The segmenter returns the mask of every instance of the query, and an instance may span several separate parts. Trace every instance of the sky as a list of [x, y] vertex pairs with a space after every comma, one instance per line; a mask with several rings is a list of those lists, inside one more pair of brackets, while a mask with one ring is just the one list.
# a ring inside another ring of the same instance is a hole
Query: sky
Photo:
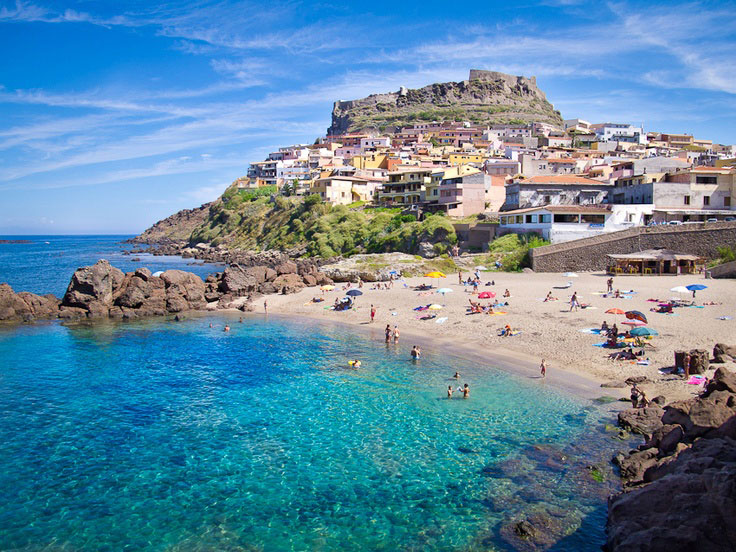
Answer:
[[329, 127], [332, 102], [435, 83], [466, 79], [470, 67], [537, 77], [537, 83], [564, 118], [643, 124], [646, 131], [685, 132], [723, 144], [736, 144], [736, 2], [585, 2], [574, 0], [448, 2], [422, 1], [320, 2], [148, 1], [0, 1], [0, 221], [0, 234], [135, 234], [180, 209], [196, 207], [219, 196], [232, 181], [246, 173], [249, 162], [260, 160], [277, 147], [312, 142]]

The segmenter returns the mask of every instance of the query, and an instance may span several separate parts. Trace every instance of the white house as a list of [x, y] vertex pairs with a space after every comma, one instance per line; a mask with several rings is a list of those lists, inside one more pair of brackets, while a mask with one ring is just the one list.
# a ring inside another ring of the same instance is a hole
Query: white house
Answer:
[[549, 205], [544, 207], [536, 207], [503, 212], [500, 217], [499, 234], [512, 233], [536, 233], [553, 243], [559, 243], [598, 235], [643, 225], [646, 216], [651, 216], [654, 205]]

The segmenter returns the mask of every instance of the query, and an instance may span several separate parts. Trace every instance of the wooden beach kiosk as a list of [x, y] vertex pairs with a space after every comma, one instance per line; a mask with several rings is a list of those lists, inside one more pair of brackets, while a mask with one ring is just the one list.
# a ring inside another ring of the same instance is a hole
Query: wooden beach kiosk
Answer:
[[613, 275], [629, 274], [634, 275], [664, 275], [697, 274], [705, 263], [705, 259], [699, 256], [681, 253], [665, 249], [651, 249], [629, 254], [607, 254], [607, 273]]

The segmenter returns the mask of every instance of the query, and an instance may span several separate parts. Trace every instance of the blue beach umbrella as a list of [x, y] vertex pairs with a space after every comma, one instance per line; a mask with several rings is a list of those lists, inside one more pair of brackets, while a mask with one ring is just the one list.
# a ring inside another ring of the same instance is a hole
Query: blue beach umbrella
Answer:
[[699, 284], [692, 284], [694, 285], [689, 285], [685, 287], [690, 291], [697, 291], [707, 289], [707, 286]]
[[355, 297], [363, 294], [360, 290], [356, 289], [353, 289], [346, 292], [346, 295]]
[[659, 334], [656, 330], [646, 327], [637, 327], [630, 330], [630, 335], [635, 336], [655, 336]]
[[437, 293], [443, 294], [443, 295], [447, 293], [453, 292], [453, 290], [449, 288], [441, 288], [437, 290]]

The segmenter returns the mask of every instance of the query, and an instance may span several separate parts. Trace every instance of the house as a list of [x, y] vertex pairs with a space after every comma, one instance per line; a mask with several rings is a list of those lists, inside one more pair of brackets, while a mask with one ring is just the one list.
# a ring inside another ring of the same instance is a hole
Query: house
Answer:
[[501, 210], [508, 211], [522, 208], [537, 207], [551, 205], [578, 205], [600, 204], [604, 202], [608, 193], [613, 186], [609, 183], [573, 175], [543, 175], [529, 178], [517, 178], [513, 182], [506, 184], [506, 200]]
[[612, 123], [602, 123], [590, 125], [590, 129], [598, 136], [599, 141], [608, 142], [626, 142], [642, 144], [647, 144], [647, 136], [641, 127], [636, 127], [630, 124]]
[[[463, 217], [483, 212], [485, 208], [486, 187], [490, 185], [490, 176], [477, 169], [466, 166], [448, 168], [438, 174], [439, 178], [439, 186], [432, 189], [432, 196], [427, 195], [423, 208], [430, 212], [440, 211], [452, 216]], [[439, 196], [433, 195], [436, 190]], [[432, 180], [436, 177], [434, 173]]]
[[431, 184], [432, 172], [437, 169], [429, 168], [423, 168], [418, 167], [407, 167], [403, 170], [392, 171], [388, 173], [388, 181], [384, 183], [383, 188], [378, 195], [378, 202], [383, 205], [408, 205], [418, 204], [425, 200], [425, 195], [426, 185]]
[[572, 205], [547, 205], [549, 206], [520, 209], [501, 213], [499, 224], [499, 234], [514, 233], [535, 233], [554, 244], [608, 233], [644, 224], [647, 213], [651, 214], [651, 206]]

